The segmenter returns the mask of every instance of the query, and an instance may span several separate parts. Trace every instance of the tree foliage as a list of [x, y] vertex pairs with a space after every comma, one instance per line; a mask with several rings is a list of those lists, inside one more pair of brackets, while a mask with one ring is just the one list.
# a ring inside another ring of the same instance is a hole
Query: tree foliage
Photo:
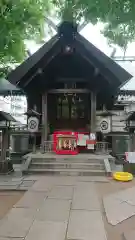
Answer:
[[58, 13], [59, 18], [64, 20], [73, 21], [79, 23], [83, 20], [95, 24], [98, 22], [103, 22], [105, 26], [103, 33], [111, 42], [119, 44], [121, 47], [126, 48], [129, 42], [135, 39], [135, 4], [134, 0], [0, 0], [0, 61], [3, 69], [3, 64], [8, 63], [21, 62], [24, 58], [26, 54], [24, 40], [36, 39], [42, 38], [45, 33], [44, 30], [44, 26], [46, 19], [45, 17], [49, 15], [51, 6], [53, 6], [56, 17]]
[[0, 0], [0, 61], [3, 65], [3, 63], [12, 62], [20, 62], [23, 60], [26, 53], [25, 51], [25, 47], [24, 40], [27, 39], [36, 39], [43, 36], [44, 32], [44, 25], [45, 19], [44, 19], [46, 12], [48, 15], [50, 3], [49, 0]]
[[53, 3], [57, 6], [60, 16], [64, 19], [68, 19], [68, 20], [73, 18], [76, 21], [80, 22], [81, 19], [85, 19], [88, 22], [95, 24], [100, 21], [106, 24], [103, 33], [111, 42], [116, 43], [122, 47], [125, 48], [129, 42], [135, 39], [135, 1], [133, 0], [53, 0]]

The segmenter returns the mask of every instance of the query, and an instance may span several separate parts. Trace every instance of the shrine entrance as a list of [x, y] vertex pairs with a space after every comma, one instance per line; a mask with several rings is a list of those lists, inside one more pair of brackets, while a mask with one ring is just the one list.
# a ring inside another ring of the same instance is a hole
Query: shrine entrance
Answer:
[[[52, 131], [55, 130], [61, 130], [63, 129], [76, 131], [81, 130], [86, 131], [90, 131], [90, 102], [89, 98], [90, 98], [89, 94], [83, 95], [85, 94], [77, 94], [71, 93], [73, 94], [68, 93], [66, 94], [63, 93], [59, 94], [55, 94], [55, 96], [50, 96], [50, 101], [48, 104], [48, 117], [49, 123], [52, 127]], [[56, 99], [52, 101], [52, 99]], [[50, 112], [49, 110], [50, 107]]]
[[[103, 105], [105, 104], [107, 109], [112, 109], [113, 103], [113, 97], [121, 85], [132, 76], [84, 38], [78, 31], [78, 26], [73, 22], [64, 22], [59, 25], [57, 34], [45, 44], [35, 53], [17, 68], [9, 74], [8, 78], [10, 82], [24, 90], [27, 96], [28, 102], [28, 109], [35, 109], [34, 105], [39, 115], [39, 128], [38, 132], [40, 139], [41, 148], [44, 149], [45, 143], [48, 143], [50, 135], [58, 131], [59, 148], [69, 149], [69, 145], [72, 151], [74, 140], [75, 142], [73, 135], [77, 134], [80, 135], [80, 131], [84, 132], [88, 132], [86, 140], [84, 137], [76, 144], [81, 147], [85, 146], [89, 149], [94, 149], [95, 143], [93, 135], [95, 139], [97, 129], [96, 122], [96, 110], [103, 109]], [[65, 136], [59, 136], [61, 134], [62, 130], [65, 131], [66, 139]], [[69, 144], [69, 136], [68, 132], [69, 130], [71, 140]]]

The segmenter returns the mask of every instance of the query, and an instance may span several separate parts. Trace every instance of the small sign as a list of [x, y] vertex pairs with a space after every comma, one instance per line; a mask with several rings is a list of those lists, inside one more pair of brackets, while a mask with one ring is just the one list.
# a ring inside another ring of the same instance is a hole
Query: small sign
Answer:
[[38, 129], [39, 121], [37, 117], [30, 117], [28, 120], [28, 129], [30, 132], [34, 132], [33, 133], [38, 131]]
[[95, 133], [90, 133], [90, 140], [96, 140], [96, 136]]
[[84, 134], [78, 134], [78, 140], [77, 145], [80, 146], [86, 146], [86, 142], [89, 138], [89, 136]]
[[100, 125], [101, 129], [103, 130], [107, 130], [108, 128], [108, 122], [106, 121], [102, 121]]
[[111, 131], [111, 123], [110, 118], [104, 118], [106, 119], [102, 119], [100, 122], [100, 131], [104, 133], [107, 133]]
[[87, 149], [92, 150], [94, 150], [94, 144], [87, 144]]
[[127, 152], [125, 154], [126, 158], [126, 162], [127, 161], [130, 163], [135, 163], [135, 152]]

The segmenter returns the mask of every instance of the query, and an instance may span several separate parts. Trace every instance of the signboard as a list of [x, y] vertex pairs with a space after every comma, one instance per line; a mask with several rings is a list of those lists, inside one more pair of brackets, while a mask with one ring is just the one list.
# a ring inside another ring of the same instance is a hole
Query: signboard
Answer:
[[106, 119], [102, 119], [100, 122], [100, 131], [104, 133], [107, 133], [111, 131], [111, 123], [110, 118], [104, 118]]
[[92, 150], [94, 150], [94, 144], [87, 144], [87, 149]]
[[127, 161], [130, 163], [135, 163], [135, 152], [127, 152], [125, 154], [126, 158], [126, 162]]
[[96, 143], [96, 140], [92, 140], [90, 139], [86, 141], [87, 149], [92, 150], [94, 150], [94, 147]]
[[90, 133], [90, 140], [96, 140], [96, 134], [94, 133]]
[[37, 117], [30, 117], [28, 120], [28, 130], [33, 133], [38, 131], [39, 121]]
[[86, 146], [86, 142], [89, 138], [89, 136], [84, 134], [78, 134], [78, 138], [77, 145], [80, 146]]

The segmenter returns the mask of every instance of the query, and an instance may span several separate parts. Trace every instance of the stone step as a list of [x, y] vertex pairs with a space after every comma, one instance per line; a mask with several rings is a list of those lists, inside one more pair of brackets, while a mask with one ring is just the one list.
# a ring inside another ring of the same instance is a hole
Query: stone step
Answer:
[[66, 158], [55, 158], [57, 157], [53, 158], [32, 158], [32, 162], [31, 160], [32, 163], [37, 163], [42, 162], [49, 163], [54, 162], [52, 163], [57, 162], [55, 163], [59, 162], [63, 163], [63, 162], [80, 163], [84, 162], [82, 163], [103, 163], [104, 161], [104, 159], [92, 158], [93, 159], [89, 158], [83, 158], [83, 155], [82, 158], [64, 157]]
[[75, 176], [103, 176], [105, 175], [105, 171], [104, 170], [100, 170], [84, 169], [42, 169], [32, 168], [30, 167], [27, 171], [26, 173], [31, 174], [35, 174], [35, 173], [39, 174], [42, 173], [47, 174], [58, 175]]
[[104, 170], [104, 164], [98, 163], [88, 163], [78, 162], [64, 161], [62, 162], [49, 162], [51, 163], [45, 162], [34, 162], [31, 164], [31, 168], [35, 168], [40, 169], [38, 168], [45, 169], [95, 169], [95, 170], [97, 169]]

